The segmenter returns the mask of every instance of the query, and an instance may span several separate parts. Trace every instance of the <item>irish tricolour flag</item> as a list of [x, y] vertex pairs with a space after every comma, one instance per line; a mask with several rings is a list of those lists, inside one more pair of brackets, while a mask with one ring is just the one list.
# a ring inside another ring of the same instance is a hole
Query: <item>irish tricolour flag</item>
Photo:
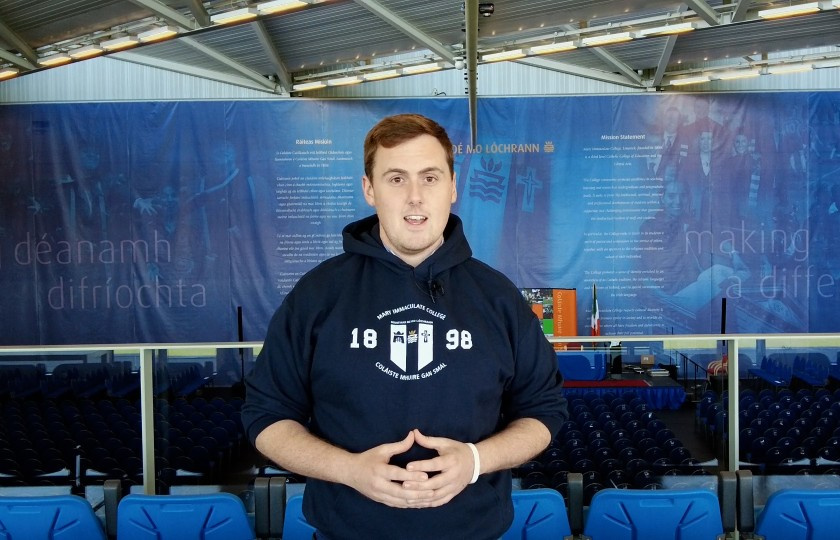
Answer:
[[600, 336], [600, 314], [598, 305], [596, 287], [593, 282], [592, 293], [591, 323], [591, 336]]

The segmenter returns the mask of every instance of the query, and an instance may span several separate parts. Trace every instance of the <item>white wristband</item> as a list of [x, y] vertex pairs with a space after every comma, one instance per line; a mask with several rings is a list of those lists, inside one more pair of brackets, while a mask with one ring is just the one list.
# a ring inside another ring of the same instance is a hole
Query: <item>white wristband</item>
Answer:
[[474, 484], [477, 480], [479, 476], [480, 470], [480, 460], [478, 451], [476, 447], [473, 443], [466, 443], [472, 452], [474, 460], [474, 468], [472, 478], [469, 484]]

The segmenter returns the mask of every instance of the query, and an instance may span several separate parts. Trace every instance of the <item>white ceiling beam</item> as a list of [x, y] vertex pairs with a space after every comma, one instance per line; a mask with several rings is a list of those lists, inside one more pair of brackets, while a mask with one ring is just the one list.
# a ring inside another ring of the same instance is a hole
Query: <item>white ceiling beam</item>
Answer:
[[199, 26], [196, 21], [190, 19], [178, 11], [168, 6], [157, 0], [130, 0], [132, 3], [148, 9], [158, 16], [179, 27], [190, 30], [195, 30]]
[[632, 82], [626, 77], [612, 73], [578, 66], [537, 57], [530, 57], [516, 60], [516, 63], [568, 74], [594, 80], [625, 86], [637, 88], [643, 87], [643, 85]]
[[706, 22], [711, 26], [716, 26], [720, 24], [719, 14], [712, 8], [709, 5], [705, 0], [686, 0], [685, 2], [691, 10], [692, 10]]
[[291, 92], [293, 88], [293, 83], [292, 78], [287, 69], [269, 34], [262, 21], [256, 21], [250, 24], [254, 30], [263, 49], [268, 58], [274, 66], [275, 72], [281, 84], [285, 91]]
[[601, 47], [591, 47], [589, 50], [604, 61], [613, 66], [629, 80], [631, 84], [638, 85], [642, 85], [642, 81], [641, 76], [625, 63]]
[[192, 37], [181, 37], [177, 42], [186, 44], [201, 52], [207, 56], [235, 70], [246, 77], [272, 91], [276, 91], [276, 84], [261, 74], [212, 48], [200, 43]]
[[[38, 56], [34, 49], [13, 30], [0, 19], [0, 37], [6, 41], [26, 59], [33, 64], [37, 64], [38, 60]], [[35, 66], [33, 65], [30, 69]]]
[[[643, 84], [641, 78], [635, 71], [610, 53], [600, 47], [590, 47], [588, 50], [623, 73], [628, 80], [616, 84], [630, 85], [628, 86], [641, 87]], [[567, 32], [578, 30], [570, 25], [561, 25], [560, 28]], [[596, 73], [603, 73], [599, 70], [590, 70]], [[608, 81], [612, 83], [617, 81]], [[585, 75], [580, 75], [585, 77]]]
[[731, 13], [731, 20], [730, 22], [734, 23], [746, 21], [748, 9], [752, 2], [749, 0], [738, 0], [735, 10]]
[[208, 27], [211, 23], [210, 15], [203, 5], [202, 0], [188, 0], [189, 7], [197, 23], [202, 27]]
[[431, 50], [443, 59], [451, 64], [455, 62], [455, 57], [452, 51], [447, 47], [438, 41], [423, 32], [374, 0], [354, 0], [355, 3], [367, 9], [375, 15], [399, 30], [424, 47]]
[[[115, 55], [109, 55], [110, 58], [169, 71], [220, 82], [268, 93], [277, 94], [276, 89], [269, 89], [264, 85], [247, 78], [171, 61], [159, 59], [134, 52], [122, 52]], [[279, 93], [287, 97], [287, 93]]]
[[651, 86], [656, 87], [660, 85], [666, 72], [678, 35], [671, 35], [667, 37], [665, 46], [662, 52], [652, 79]]
[[37, 66], [26, 59], [4, 49], [0, 49], [0, 58], [1, 58], [18, 66], [25, 69], [30, 70], [36, 69]]

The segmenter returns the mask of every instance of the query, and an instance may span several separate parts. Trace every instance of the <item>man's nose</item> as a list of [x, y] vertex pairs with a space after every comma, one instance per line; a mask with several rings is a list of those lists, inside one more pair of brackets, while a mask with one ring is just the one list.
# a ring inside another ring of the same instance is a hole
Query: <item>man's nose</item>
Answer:
[[408, 192], [408, 199], [410, 203], [415, 204], [419, 204], [422, 199], [422, 192], [421, 187], [419, 181], [409, 181]]

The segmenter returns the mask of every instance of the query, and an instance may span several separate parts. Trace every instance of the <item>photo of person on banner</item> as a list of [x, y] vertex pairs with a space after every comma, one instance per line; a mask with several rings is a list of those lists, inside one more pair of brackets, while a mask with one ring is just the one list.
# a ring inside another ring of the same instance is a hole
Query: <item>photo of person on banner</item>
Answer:
[[727, 253], [715, 254], [709, 232], [702, 229], [692, 215], [689, 193], [685, 184], [674, 177], [673, 170], [668, 168], [660, 200], [661, 208], [654, 216], [641, 224], [639, 231], [640, 239], [649, 242], [653, 247], [642, 252], [640, 267], [644, 280], [645, 298], [664, 309], [664, 318], [672, 321], [666, 324], [667, 330], [684, 331], [708, 308], [714, 299], [726, 294], [728, 287], [738, 286], [749, 277], [750, 273], [740, 256], [729, 244]]

